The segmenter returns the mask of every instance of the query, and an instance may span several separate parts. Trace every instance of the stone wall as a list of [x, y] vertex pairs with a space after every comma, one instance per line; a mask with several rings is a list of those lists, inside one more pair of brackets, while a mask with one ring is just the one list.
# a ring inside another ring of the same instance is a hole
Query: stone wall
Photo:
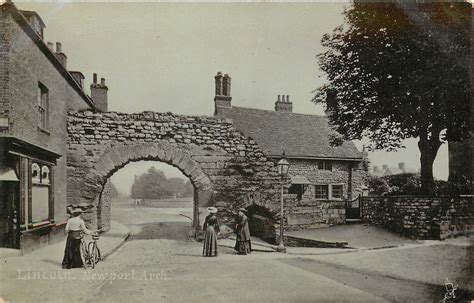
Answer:
[[296, 195], [285, 195], [284, 201], [285, 209], [285, 216], [287, 220], [287, 230], [293, 231], [296, 230], [318, 228], [327, 227], [332, 225], [345, 223], [345, 201], [337, 200], [318, 200], [313, 198], [309, 199], [304, 197], [299, 202], [296, 198]]
[[449, 237], [467, 233], [474, 228], [474, 217], [473, 196], [449, 197], [422, 197], [400, 196], [394, 196], [392, 197], [362, 197], [362, 217], [365, 222], [382, 226], [392, 231], [408, 237], [420, 239], [443, 239]]
[[[255, 142], [236, 130], [231, 121], [207, 117], [182, 116], [169, 113], [146, 112], [138, 114], [75, 112], [70, 112], [68, 120], [68, 204], [75, 204], [83, 202], [98, 206], [100, 202], [99, 195], [107, 179], [116, 171], [131, 161], [150, 160], [165, 162], [179, 169], [193, 183], [196, 193], [195, 206], [215, 205], [220, 209], [219, 215], [223, 223], [234, 221], [230, 210], [257, 205], [265, 209], [271, 217], [279, 211], [278, 199], [280, 180], [274, 163], [266, 158]], [[87, 219], [92, 226], [97, 225], [97, 219], [94, 214]], [[195, 216], [195, 227], [199, 223]]]
[[105, 184], [103, 190], [100, 195], [99, 202], [97, 206], [97, 228], [106, 231], [110, 230], [111, 212], [111, 207], [112, 201], [111, 194], [112, 186], [111, 181], [112, 180], [108, 179]]

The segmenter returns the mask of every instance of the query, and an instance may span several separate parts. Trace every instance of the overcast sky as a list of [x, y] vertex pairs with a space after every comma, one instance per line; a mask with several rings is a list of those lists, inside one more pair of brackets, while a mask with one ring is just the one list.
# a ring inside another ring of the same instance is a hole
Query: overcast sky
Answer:
[[[219, 70], [232, 76], [232, 105], [272, 110], [278, 94], [289, 94], [295, 113], [323, 114], [322, 107], [311, 102], [312, 91], [325, 81], [315, 59], [316, 54], [323, 51], [320, 41], [323, 34], [331, 31], [343, 22], [342, 11], [346, 4], [340, 3], [167, 3], [47, 3], [14, 2], [19, 9], [34, 10], [41, 16], [46, 25], [45, 40], [53, 42], [60, 41], [67, 58], [68, 69], [82, 71], [86, 77], [86, 85], [90, 84], [93, 72], [104, 78], [109, 89], [109, 110], [132, 113], [146, 110], [194, 115], [213, 115], [214, 76]], [[408, 140], [406, 149], [391, 153], [383, 152], [368, 153], [372, 165], [396, 167], [399, 162], [405, 162], [408, 169], [419, 170], [419, 152], [415, 140]], [[112, 179], [122, 192], [128, 193], [135, 174], [141, 174], [150, 167], [150, 163], [138, 162], [130, 164], [115, 174]], [[435, 178], [446, 179], [448, 175], [448, 160], [447, 145], [442, 145], [434, 165]], [[182, 176], [177, 169], [154, 162], [155, 167], [163, 169], [169, 177]], [[355, 142], [360, 150], [363, 142]]]

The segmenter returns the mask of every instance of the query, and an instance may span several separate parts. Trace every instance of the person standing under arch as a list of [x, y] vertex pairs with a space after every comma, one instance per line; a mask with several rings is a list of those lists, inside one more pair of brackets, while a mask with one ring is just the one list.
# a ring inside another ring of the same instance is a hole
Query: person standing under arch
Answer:
[[240, 208], [238, 211], [238, 216], [236, 224], [236, 243], [234, 248], [239, 254], [246, 255], [251, 252], [251, 244], [249, 227], [248, 222], [248, 217], [243, 213], [247, 210]]
[[217, 234], [220, 232], [219, 225], [216, 214], [218, 209], [214, 207], [208, 207], [207, 209], [210, 214], [206, 216], [205, 221], [203, 225], [203, 229], [205, 232], [205, 237], [203, 251], [203, 255], [207, 257], [217, 257], [218, 254], [217, 249]]

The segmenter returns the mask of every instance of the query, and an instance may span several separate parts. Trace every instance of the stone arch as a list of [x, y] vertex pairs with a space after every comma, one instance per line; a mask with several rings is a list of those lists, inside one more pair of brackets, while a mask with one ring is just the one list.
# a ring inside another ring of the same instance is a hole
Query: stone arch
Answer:
[[[114, 172], [130, 162], [144, 160], [154, 160], [167, 163], [181, 170], [192, 182], [198, 194], [194, 201], [201, 206], [208, 204], [220, 208], [220, 221], [225, 224], [232, 223], [233, 210], [255, 204], [261, 205], [273, 213], [278, 209], [281, 179], [277, 172], [274, 161], [266, 157], [255, 141], [237, 130], [231, 120], [202, 116], [187, 116], [170, 113], [147, 112], [132, 114], [113, 112], [97, 113], [87, 112], [68, 112], [67, 173], [67, 192], [68, 204], [84, 203], [97, 206], [101, 192], [107, 180]], [[95, 227], [97, 219], [94, 212], [85, 217]], [[194, 226], [199, 224], [195, 210]]]
[[[91, 167], [85, 176], [83, 181], [85, 185], [79, 197], [93, 202], [97, 208], [101, 202], [99, 198], [108, 178], [114, 173], [129, 163], [144, 160], [159, 161], [170, 165], [180, 170], [184, 175], [190, 179], [195, 189], [193, 223], [194, 228], [199, 226], [199, 216], [198, 209], [199, 205], [207, 205], [212, 196], [213, 192], [211, 181], [196, 161], [192, 159], [188, 151], [164, 142], [157, 143], [149, 143], [129, 145], [115, 145], [108, 149], [102, 154], [93, 167]], [[88, 219], [92, 224], [96, 225], [96, 218], [93, 214]]]

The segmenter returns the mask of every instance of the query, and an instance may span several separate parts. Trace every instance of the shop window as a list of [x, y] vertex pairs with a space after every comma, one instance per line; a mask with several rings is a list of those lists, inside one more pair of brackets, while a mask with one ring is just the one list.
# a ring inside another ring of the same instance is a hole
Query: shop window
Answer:
[[343, 199], [343, 185], [332, 185], [331, 188], [331, 198], [336, 199]]
[[318, 164], [318, 169], [321, 170], [325, 170], [332, 171], [332, 162], [330, 161], [319, 161]]
[[50, 184], [50, 170], [48, 166], [44, 165], [41, 169], [41, 183], [44, 184]]
[[39, 122], [38, 127], [44, 130], [47, 130], [49, 126], [49, 91], [46, 86], [45, 87], [42, 83], [38, 82], [38, 100]]
[[32, 166], [31, 170], [32, 182], [33, 184], [37, 184], [41, 183], [41, 172], [40, 167], [37, 163], [33, 163]]
[[50, 209], [52, 209], [52, 200], [50, 196], [51, 194], [51, 168], [47, 165], [41, 165], [34, 162], [31, 166], [32, 185], [31, 190], [31, 223], [39, 222], [48, 220], [51, 216]]
[[318, 199], [328, 199], [328, 185], [315, 185], [315, 198]]

